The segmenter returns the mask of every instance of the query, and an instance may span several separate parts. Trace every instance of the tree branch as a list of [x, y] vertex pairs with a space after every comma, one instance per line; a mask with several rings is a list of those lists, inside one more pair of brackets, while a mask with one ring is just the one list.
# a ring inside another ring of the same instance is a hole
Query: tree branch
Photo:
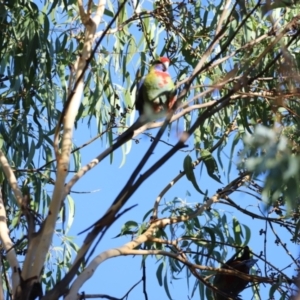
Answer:
[[[18, 270], [20, 269], [19, 263], [18, 262], [16, 253], [14, 247], [14, 245], [9, 235], [9, 230], [7, 226], [7, 221], [5, 207], [4, 203], [1, 188], [0, 191], [0, 237], [1, 243], [3, 247], [6, 252], [7, 259], [9, 263], [11, 269], [12, 283], [12, 291], [13, 295], [15, 294], [16, 290], [20, 283], [20, 278]], [[1, 288], [3, 288], [2, 284], [2, 280], [1, 283]]]
[[14, 194], [16, 201], [16, 202], [20, 209], [21, 208], [23, 199], [23, 196], [21, 191], [18, 185], [17, 180], [12, 169], [7, 160], [7, 159], [2, 151], [0, 149], [0, 163], [2, 167], [3, 171], [12, 190]]

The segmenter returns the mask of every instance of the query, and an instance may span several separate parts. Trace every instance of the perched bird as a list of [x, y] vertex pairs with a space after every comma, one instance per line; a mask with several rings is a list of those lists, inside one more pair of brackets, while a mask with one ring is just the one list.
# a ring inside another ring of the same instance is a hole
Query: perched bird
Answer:
[[149, 72], [140, 82], [138, 86], [135, 104], [140, 116], [144, 115], [150, 119], [156, 119], [155, 116], [161, 112], [166, 114], [168, 110], [172, 108], [176, 100], [176, 93], [175, 86], [168, 72], [170, 61], [167, 57], [162, 57], [152, 63], [154, 64], [150, 68]]
[[[161, 57], [153, 62], [148, 74], [139, 82], [137, 90], [135, 106], [139, 113], [139, 117], [135, 123], [122, 134], [118, 138], [115, 143], [106, 149], [97, 157], [98, 163], [115, 150], [132, 138], [135, 130], [136, 130], [148, 122], [156, 120], [165, 116], [174, 105], [176, 101], [176, 88], [167, 70], [170, 63], [170, 60], [166, 57]], [[122, 206], [120, 201], [113, 204], [102, 218], [86, 229], [78, 234], [84, 233], [94, 227], [99, 227], [105, 217], [109, 215], [116, 215]]]
[[[214, 291], [214, 300], [225, 300], [230, 297], [234, 299], [239, 299], [238, 296], [246, 287], [249, 281], [245, 280], [240, 277], [232, 275], [221, 274], [217, 274], [214, 279], [214, 286], [227, 295], [227, 298], [216, 291]], [[233, 270], [234, 269], [244, 273], [249, 274], [250, 269], [257, 261], [257, 259], [250, 259], [250, 251], [248, 246], [245, 246], [242, 254], [239, 258], [236, 254], [230, 259], [221, 267], [224, 269], [229, 269]]]
[[158, 119], [164, 117], [176, 102], [176, 91], [175, 86], [169, 73], [168, 72], [170, 61], [167, 57], [161, 57], [153, 62], [148, 73], [139, 83], [137, 89], [135, 106], [139, 113], [139, 117], [134, 124], [121, 135], [118, 139], [122, 139], [125, 137], [132, 136], [135, 130], [147, 123]]

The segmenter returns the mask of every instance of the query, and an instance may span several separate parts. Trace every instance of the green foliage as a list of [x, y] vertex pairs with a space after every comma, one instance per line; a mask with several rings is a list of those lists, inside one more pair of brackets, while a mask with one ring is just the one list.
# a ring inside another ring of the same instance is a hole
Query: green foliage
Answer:
[[[217, 164], [210, 152], [210, 151], [204, 149], [200, 151], [201, 156], [205, 165], [206, 166], [208, 175], [214, 179], [218, 182], [221, 183], [220, 179], [219, 178], [219, 173]], [[218, 174], [213, 174], [216, 173]]]
[[[135, 95], [139, 81], [148, 71], [148, 64], [154, 56], [168, 56], [171, 60], [170, 74], [178, 86], [179, 108], [175, 114], [175, 118], [185, 109], [190, 109], [169, 126], [169, 134], [176, 127], [180, 140], [175, 146], [167, 140], [170, 135], [163, 135], [161, 142], [172, 145], [155, 170], [162, 166], [172, 156], [178, 154], [178, 170], [184, 167], [180, 174], [174, 174], [172, 185], [184, 177], [202, 195], [189, 203], [179, 195], [166, 203], [152, 206], [141, 222], [139, 217], [124, 224], [117, 237], [134, 238], [142, 235], [162, 217], [172, 221], [154, 230], [153, 241], [149, 240], [134, 249], [155, 251], [158, 264], [156, 274], [159, 285], [164, 287], [167, 297], [173, 299], [169, 281], [184, 273], [189, 285], [193, 280], [191, 296], [212, 299], [211, 286], [215, 272], [208, 269], [195, 269], [175, 258], [162, 255], [161, 250], [184, 257], [194, 265], [216, 267], [227, 260], [230, 247], [236, 249], [252, 243], [259, 234], [240, 216], [250, 216], [274, 233], [276, 242], [287, 254], [292, 244], [299, 245], [300, 211], [299, 133], [300, 129], [299, 82], [299, 4], [294, 1], [237, 1], [226, 7], [226, 1], [208, 2], [193, 0], [176, 2], [165, 1], [135, 1], [126, 3], [113, 26], [103, 39], [92, 57], [87, 59], [82, 100], [79, 106], [74, 126], [96, 127], [104, 148], [114, 143], [115, 138], [135, 121]], [[1, 167], [0, 180], [8, 224], [19, 261], [23, 261], [28, 249], [28, 221], [25, 215], [25, 209], [34, 217], [36, 233], [43, 227], [44, 221], [51, 213], [49, 209], [56, 181], [57, 164], [53, 144], [53, 138], [62, 113], [76, 80], [75, 70], [86, 43], [87, 24], [83, 24], [78, 6], [73, 0], [36, 2], [34, 1], [0, 1], [0, 147], [10, 166], [24, 195], [29, 195], [28, 204], [19, 207], [10, 180]], [[41, 276], [45, 289], [51, 291], [68, 273], [79, 248], [68, 234], [76, 220], [76, 194], [66, 196], [57, 219], [56, 238], [60, 239], [61, 246], [54, 245], [48, 253]], [[290, 299], [293, 290], [289, 286], [292, 275], [273, 261], [267, 261], [268, 255], [264, 249], [261, 271], [256, 274], [274, 280], [265, 287], [270, 298]], [[97, 33], [92, 38], [95, 43], [107, 25], [117, 13], [120, 3], [108, 0]], [[89, 146], [89, 140], [82, 146], [75, 145], [76, 137], [72, 143], [71, 163], [66, 171], [73, 175], [82, 168], [82, 149]], [[281, 226], [287, 233], [291, 243], [287, 247], [271, 226]], [[126, 156], [135, 145], [131, 141], [122, 146], [122, 167], [126, 168]], [[92, 19], [99, 8], [96, 2], [88, 4], [91, 14]], [[183, 162], [178, 153], [184, 144], [189, 146]], [[3, 277], [10, 267], [6, 259], [3, 263]], [[299, 269], [299, 263], [295, 256], [287, 256]], [[58, 140], [62, 143], [63, 131], [58, 129]], [[79, 264], [76, 274], [85, 268], [85, 264]], [[172, 186], [167, 181], [162, 195]], [[247, 201], [241, 202], [241, 193], [248, 196]], [[114, 163], [115, 156], [111, 152], [110, 161]], [[211, 181], [215, 188], [212, 192], [209, 188]], [[141, 186], [137, 178], [134, 188]], [[252, 294], [259, 296], [257, 288]], [[94, 158], [86, 157], [85, 163]], [[195, 276], [195, 270], [202, 280]], [[192, 152], [196, 153], [194, 162]]]
[[290, 214], [290, 210], [298, 206], [297, 200], [299, 193], [299, 178], [300, 180], [299, 158], [291, 154], [290, 148], [287, 139], [282, 134], [277, 134], [272, 130], [262, 126], [257, 126], [252, 136], [246, 135], [244, 139], [245, 145], [245, 157], [241, 167], [253, 172], [255, 176], [262, 174], [266, 174], [266, 179], [263, 191], [262, 192], [263, 200], [269, 205], [270, 205], [279, 198], [283, 198], [286, 204], [289, 209], [288, 213]]

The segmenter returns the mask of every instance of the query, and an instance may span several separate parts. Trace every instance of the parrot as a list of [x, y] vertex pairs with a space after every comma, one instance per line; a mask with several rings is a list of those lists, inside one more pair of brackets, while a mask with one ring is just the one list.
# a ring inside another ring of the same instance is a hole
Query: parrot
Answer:
[[118, 140], [131, 137], [133, 136], [134, 131], [149, 122], [154, 121], [165, 116], [175, 104], [176, 100], [176, 89], [168, 70], [170, 62], [169, 58], [165, 57], [161, 57], [153, 62], [148, 73], [138, 84], [137, 88], [135, 105], [136, 109], [139, 113], [139, 117], [134, 124], [121, 135]]
[[[145, 124], [163, 117], [172, 109], [177, 99], [175, 86], [168, 72], [168, 67], [171, 61], [166, 57], [161, 57], [153, 62], [147, 75], [139, 82], [136, 95], [135, 106], [139, 113], [139, 116], [135, 123], [117, 138], [116, 142], [97, 157], [98, 163], [104, 159], [108, 155], [132, 138], [135, 130], [136, 130]], [[80, 233], [81, 234], [98, 225], [102, 219], [101, 219]], [[112, 210], [118, 205], [114, 203]], [[106, 215], [111, 212], [110, 208]], [[118, 213], [114, 211], [113, 213]]]
[[[221, 274], [217, 274], [214, 279], [214, 286], [224, 293], [228, 294], [227, 298], [216, 291], [214, 291], [214, 300], [226, 300], [230, 296], [231, 298], [235, 299], [239, 299], [238, 294], [242, 292], [246, 287], [249, 282], [237, 276], [231, 275]], [[229, 269], [233, 268], [239, 271], [244, 273], [249, 274], [250, 268], [259, 260], [250, 258], [250, 251], [247, 245], [244, 249], [243, 253], [240, 257], [236, 257], [236, 254], [223, 265], [222, 268]]]

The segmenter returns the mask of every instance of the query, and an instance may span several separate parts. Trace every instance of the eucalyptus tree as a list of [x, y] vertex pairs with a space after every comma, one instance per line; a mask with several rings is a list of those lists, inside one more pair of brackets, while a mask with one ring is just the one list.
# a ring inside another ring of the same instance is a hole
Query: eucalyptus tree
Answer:
[[[1, 297], [8, 299], [82, 299], [83, 283], [92, 279], [95, 269], [109, 258], [132, 255], [137, 259], [141, 258], [144, 273], [147, 256], [155, 256], [158, 262], [156, 276], [158, 285], [164, 286], [168, 298], [173, 299], [167, 276], [170, 272], [174, 278], [182, 272], [193, 283], [189, 298], [212, 299], [213, 292], [223, 294], [213, 284], [214, 274], [236, 275], [248, 281], [253, 288], [244, 292], [264, 300], [267, 292], [270, 299], [290, 299], [297, 291], [293, 271], [278, 264], [299, 268], [298, 254], [290, 249], [299, 243], [299, 71], [299, 4], [292, 1], [229, 1], [203, 2], [199, 0], [161, 1], [57, 1], [0, 1], [0, 59], [0, 90], [1, 108], [0, 137], [1, 229], [2, 257]], [[177, 103], [165, 118], [145, 125], [134, 132], [133, 139], [122, 145], [123, 168], [127, 168], [126, 156], [137, 144], [143, 134], [149, 137], [149, 147], [132, 173], [128, 171], [128, 183], [115, 187], [120, 191], [107, 210], [99, 211], [99, 219], [85, 223], [73, 216], [77, 194], [72, 190], [78, 181], [84, 182], [91, 169], [100, 169], [104, 159], [109, 156], [113, 167], [116, 138], [132, 124], [135, 116], [135, 96], [139, 81], [147, 73], [150, 61], [160, 56], [171, 59], [171, 75], [177, 88]], [[126, 236], [129, 241], [118, 248], [109, 248], [99, 254], [97, 246], [118, 218], [126, 218], [126, 213], [135, 209], [130, 200], [136, 191], [143, 188], [151, 176], [168, 175], [164, 189], [144, 193], [153, 208], [144, 215], [126, 221], [118, 236]], [[250, 275], [238, 273], [233, 269], [220, 268], [220, 264], [228, 259], [228, 251], [239, 252], [246, 244], [250, 247], [261, 236], [265, 236], [260, 252], [252, 251], [258, 262]], [[183, 179], [189, 188], [198, 193], [196, 204], [183, 203], [178, 197], [162, 205], [162, 198]], [[74, 144], [81, 126], [91, 127], [97, 125], [97, 135], [80, 145]], [[77, 245], [67, 232], [78, 223], [86, 236], [82, 244]], [[62, 255], [50, 269], [53, 246], [58, 235], [62, 241]], [[82, 156], [83, 150], [93, 146], [101, 138], [103, 147], [96, 156]], [[164, 166], [173, 157], [178, 157], [178, 173], [171, 174]], [[283, 249], [285, 257], [280, 261], [269, 254], [274, 247]], [[264, 228], [258, 233], [244, 217], [249, 216]], [[145, 276], [143, 272], [143, 298], [148, 299]], [[170, 142], [170, 135], [176, 129], [176, 142]], [[154, 152], [161, 144], [167, 144], [169, 148]], [[125, 297], [130, 297], [133, 288], [128, 287]], [[247, 202], [240, 201], [242, 193], [247, 196]], [[215, 182], [208, 189], [206, 182]], [[182, 162], [181, 155], [187, 153]]]

